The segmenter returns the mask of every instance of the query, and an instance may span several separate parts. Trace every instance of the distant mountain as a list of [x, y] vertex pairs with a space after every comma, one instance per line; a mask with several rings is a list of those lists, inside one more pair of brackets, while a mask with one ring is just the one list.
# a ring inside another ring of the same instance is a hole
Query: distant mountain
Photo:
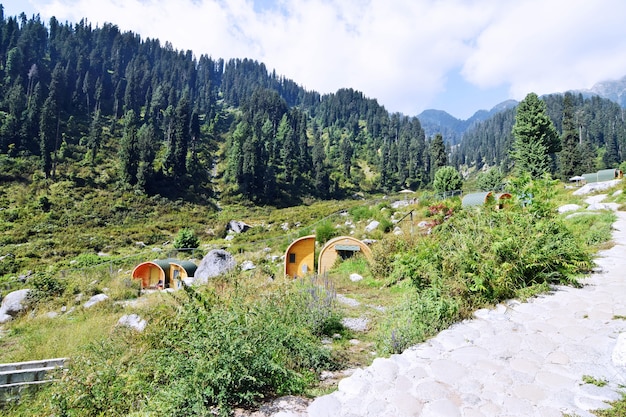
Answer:
[[516, 106], [518, 103], [514, 100], [507, 100], [495, 106], [490, 110], [477, 110], [469, 119], [465, 120], [458, 119], [446, 112], [441, 110], [429, 109], [425, 110], [417, 116], [425, 132], [427, 138], [430, 138], [440, 133], [448, 144], [455, 145], [459, 143], [465, 131], [478, 123], [488, 119], [496, 114]]
[[626, 108], [626, 76], [625, 76], [618, 80], [613, 80], [598, 82], [590, 89], [573, 90], [572, 93], [580, 93], [584, 96], [587, 97], [595, 95], [608, 99], [619, 104], [622, 108]]

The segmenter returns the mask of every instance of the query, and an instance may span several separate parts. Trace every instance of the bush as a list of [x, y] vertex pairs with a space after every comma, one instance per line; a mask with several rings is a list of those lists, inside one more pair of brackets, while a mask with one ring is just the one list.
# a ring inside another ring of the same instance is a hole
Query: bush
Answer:
[[323, 220], [325, 221], [320, 222], [315, 229], [316, 241], [321, 244], [325, 243], [337, 235], [336, 230], [332, 223], [328, 220]]
[[372, 217], [373, 217], [373, 211], [368, 207], [363, 205], [361, 206], [357, 206], [350, 209], [349, 212], [355, 222], [361, 221], [362, 220], [366, 220]]
[[50, 298], [62, 296], [65, 291], [66, 286], [65, 283], [49, 274], [43, 273], [34, 276], [31, 281], [32, 290], [29, 295], [29, 299], [34, 302], [38, 302], [46, 300]]
[[[134, 335], [129, 331], [116, 331], [108, 341], [92, 344], [82, 357], [72, 358], [71, 368], [54, 387], [53, 402], [57, 415], [87, 416], [98, 415], [124, 416], [134, 412], [144, 415], [168, 415], [227, 416], [234, 406], [249, 406], [269, 397], [300, 393], [317, 380], [316, 373], [335, 366], [330, 351], [322, 346], [315, 334], [334, 323], [332, 309], [319, 321], [321, 309], [325, 309], [326, 294], [316, 299], [303, 287], [296, 290], [281, 287], [259, 297], [258, 290], [241, 284], [231, 294], [219, 295], [208, 290], [202, 293], [186, 286], [183, 292], [174, 293], [152, 320], [143, 334]], [[319, 308], [309, 309], [313, 304]]]
[[460, 174], [454, 167], [450, 166], [445, 166], [440, 168], [436, 171], [435, 176], [433, 183], [434, 189], [438, 192], [444, 192], [457, 190], [461, 189], [463, 182]]
[[449, 326], [461, 318], [461, 309], [459, 301], [443, 293], [438, 289], [430, 288], [422, 292], [415, 292], [409, 293], [403, 302], [391, 312], [391, 319], [383, 325], [382, 336], [379, 341], [378, 349], [382, 352], [391, 354], [400, 353], [410, 346], [423, 341]]
[[198, 247], [200, 243], [198, 238], [195, 234], [194, 229], [182, 228], [178, 233], [173, 243], [174, 247], [178, 249], [194, 249]]

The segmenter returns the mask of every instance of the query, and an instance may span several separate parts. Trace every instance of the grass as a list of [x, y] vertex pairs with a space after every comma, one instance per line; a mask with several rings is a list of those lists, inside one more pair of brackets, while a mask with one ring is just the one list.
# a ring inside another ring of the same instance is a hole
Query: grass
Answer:
[[[71, 184], [17, 184], [0, 191], [0, 226], [4, 253], [12, 253], [0, 261], [10, 271], [0, 278], [7, 291], [24, 285], [16, 276], [34, 271], [25, 285], [38, 284], [33, 313], [11, 323], [0, 337], [0, 361], [7, 362], [62, 356], [72, 358], [73, 368], [62, 388], [49, 390], [10, 410], [13, 416], [30, 415], [27, 406], [39, 414], [61, 414], [65, 406], [80, 416], [83, 383], [104, 372], [98, 383], [91, 388], [89, 402], [125, 413], [135, 410], [171, 414], [170, 404], [177, 404], [174, 412], [201, 414], [197, 404], [210, 404], [224, 412], [238, 404], [251, 405], [265, 398], [286, 393], [316, 395], [329, 389], [316, 384], [320, 370], [369, 365], [376, 356], [384, 356], [428, 338], [476, 308], [509, 297], [528, 298], [549, 290], [550, 282], [575, 282], [575, 276], [590, 267], [578, 244], [596, 247], [610, 237], [610, 213], [541, 223], [518, 212], [461, 214], [458, 200], [432, 211], [423, 203], [394, 211], [388, 202], [376, 200], [313, 202], [299, 207], [278, 209], [237, 204], [216, 210], [211, 206], [136, 195], [130, 191], [78, 188], [70, 199]], [[255, 270], [214, 279], [197, 297], [159, 293], [142, 297], [140, 305], [128, 306], [139, 290], [129, 279], [130, 271], [137, 262], [177, 254], [171, 243], [182, 229], [192, 230], [204, 249], [226, 248], [240, 261], [250, 259], [258, 266]], [[335, 265], [323, 282], [301, 283], [281, 280], [282, 263], [268, 259], [281, 256], [292, 240], [322, 227], [329, 231], [375, 238], [372, 264], [359, 256]], [[120, 315], [135, 311], [152, 324], [146, 335], [134, 335], [115, 327]], [[363, 230], [372, 218], [391, 223], [413, 209], [414, 217], [396, 225], [403, 234], [385, 233], [381, 228], [368, 235]], [[224, 240], [226, 224], [232, 219], [245, 221], [254, 227], [230, 241]], [[367, 332], [355, 332], [340, 326], [340, 317], [366, 317], [370, 324]], [[111, 299], [87, 311], [81, 306], [88, 297], [103, 290]], [[342, 305], [328, 296], [335, 292], [360, 302], [357, 307]], [[530, 263], [529, 259], [540, 262], [543, 275], [517, 266]], [[158, 367], [147, 361], [169, 355], [173, 357]], [[423, 219], [433, 226], [430, 234], [416, 226]], [[154, 392], [164, 399], [151, 404], [146, 392]], [[332, 339], [331, 349], [318, 350], [324, 338]], [[552, 251], [560, 260], [558, 267], [549, 262]], [[46, 313], [73, 309], [52, 319]], [[350, 274], [359, 273], [364, 279], [353, 283]], [[244, 378], [228, 379], [219, 370]], [[55, 398], [54, 409], [43, 397]], [[208, 384], [205, 379], [220, 381], [219, 386]], [[533, 238], [528, 243], [518, 236]], [[180, 398], [191, 398], [184, 405]]]

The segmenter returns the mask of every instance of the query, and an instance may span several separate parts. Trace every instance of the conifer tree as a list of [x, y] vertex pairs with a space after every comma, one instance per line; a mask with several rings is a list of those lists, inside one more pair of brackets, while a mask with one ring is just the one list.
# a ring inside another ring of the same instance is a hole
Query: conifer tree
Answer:
[[430, 168], [431, 178], [434, 178], [435, 173], [442, 167], [447, 166], [448, 162], [447, 152], [443, 138], [442, 134], [436, 134], [432, 140], [430, 144]]
[[513, 128], [512, 133], [515, 139], [513, 145], [512, 156], [515, 162], [516, 171], [527, 172], [534, 178], [538, 178], [545, 173], [554, 173], [554, 156], [562, 147], [556, 129], [547, 114], [546, 104], [534, 93], [530, 93], [518, 105], [515, 124]]
[[561, 179], [566, 181], [573, 176], [582, 174], [581, 169], [581, 155], [579, 147], [579, 142], [578, 131], [575, 125], [573, 107], [573, 102], [571, 93], [566, 93], [563, 102], [562, 131], [561, 139], [562, 143], [562, 148], [559, 155]]
[[137, 183], [137, 174], [139, 162], [137, 128], [137, 116], [133, 110], [129, 110], [125, 115], [124, 120], [124, 133], [120, 145], [119, 155], [120, 169], [120, 177], [123, 183], [134, 185]]
[[52, 154], [54, 151], [57, 132], [58, 118], [58, 108], [56, 100], [51, 96], [49, 96], [44, 103], [41, 112], [39, 127], [40, 150], [41, 156], [41, 167], [46, 178], [49, 178], [52, 174]]

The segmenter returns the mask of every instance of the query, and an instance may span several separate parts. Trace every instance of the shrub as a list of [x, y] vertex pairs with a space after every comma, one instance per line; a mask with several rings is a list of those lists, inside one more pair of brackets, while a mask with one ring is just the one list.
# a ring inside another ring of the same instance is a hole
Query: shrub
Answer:
[[29, 299], [34, 302], [42, 301], [50, 298], [62, 296], [66, 287], [65, 283], [58, 279], [47, 273], [41, 273], [43, 274], [38, 274], [33, 277], [30, 283], [32, 290], [29, 295]]
[[443, 166], [436, 171], [434, 179], [433, 184], [434, 189], [439, 192], [444, 192], [457, 190], [461, 189], [463, 181], [460, 174], [454, 167], [450, 166]]
[[400, 353], [410, 346], [433, 336], [461, 318], [461, 308], [458, 300], [447, 295], [435, 287], [423, 291], [409, 293], [402, 303], [391, 312], [391, 318], [383, 325], [382, 336], [379, 340], [378, 349], [389, 354]]
[[[257, 289], [247, 287], [241, 283], [233, 291], [219, 295], [209, 290], [202, 293], [189, 287], [172, 295], [153, 318], [143, 334], [134, 335], [129, 331], [117, 331], [106, 341], [92, 344], [85, 354], [73, 359], [70, 369], [54, 387], [53, 402], [58, 415], [86, 416], [101, 415], [122, 416], [134, 412], [144, 415], [170, 415], [227, 416], [234, 406], [248, 406], [268, 397], [299, 393], [314, 382], [320, 370], [335, 367], [330, 351], [322, 347], [314, 333], [333, 323], [326, 319], [318, 321], [319, 311], [311, 313], [311, 294], [306, 291], [280, 287], [266, 294], [259, 294]], [[326, 295], [313, 302], [320, 308], [325, 304]]]
[[198, 238], [195, 234], [194, 230], [187, 228], [182, 228], [178, 233], [173, 243], [174, 247], [178, 249], [194, 249], [198, 247], [200, 243]]
[[325, 221], [320, 222], [315, 229], [316, 241], [321, 244], [325, 243], [337, 235], [336, 230], [332, 223], [328, 220], [323, 220]]
[[361, 221], [362, 220], [366, 220], [372, 217], [373, 217], [373, 211], [368, 207], [364, 205], [360, 205], [362, 206], [357, 206], [350, 209], [349, 212], [355, 222]]

